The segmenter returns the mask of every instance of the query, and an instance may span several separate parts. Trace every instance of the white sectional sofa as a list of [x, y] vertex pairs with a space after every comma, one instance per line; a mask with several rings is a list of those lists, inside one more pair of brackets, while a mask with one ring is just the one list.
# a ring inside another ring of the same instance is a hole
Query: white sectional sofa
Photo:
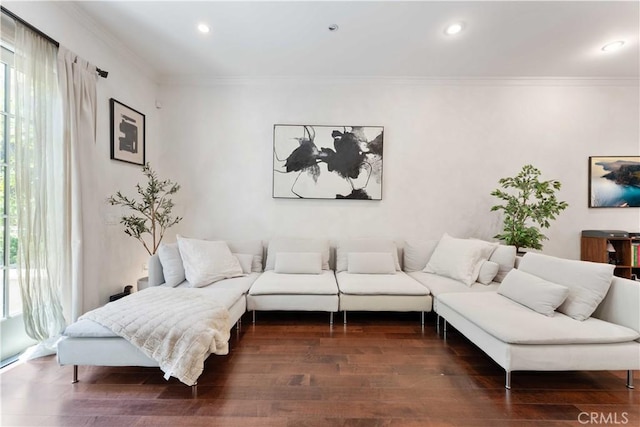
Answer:
[[[336, 244], [335, 274], [330, 268], [330, 243], [323, 239], [273, 239], [268, 244], [265, 269], [262, 273], [264, 246], [262, 241], [231, 241], [226, 244], [242, 265], [244, 276], [219, 280], [201, 290], [217, 295], [219, 304], [227, 308], [231, 324], [239, 324], [245, 311], [257, 311], [320, 311], [330, 313], [330, 324], [336, 311], [343, 311], [346, 325], [347, 311], [407, 311], [424, 313], [432, 310], [445, 319], [445, 339], [447, 324], [451, 324], [506, 370], [506, 388], [511, 388], [511, 372], [523, 370], [628, 370], [628, 386], [632, 387], [632, 370], [640, 369], [640, 287], [637, 282], [612, 277], [613, 266], [567, 260], [530, 253], [518, 262], [513, 247], [445, 236], [439, 241], [406, 241], [402, 256], [393, 241], [381, 239], [344, 239]], [[74, 365], [74, 381], [77, 381], [77, 365], [121, 366], [159, 366], [156, 361], [146, 356], [129, 342], [91, 320], [81, 320], [69, 326], [58, 348], [58, 359], [61, 365]], [[193, 287], [186, 279], [181, 254], [175, 246], [167, 245], [149, 260], [149, 286]], [[575, 307], [563, 300], [553, 307], [554, 301], [562, 296], [568, 301], [578, 301], [577, 321]], [[586, 314], [581, 306], [583, 300], [591, 302]], [[404, 260], [404, 272], [400, 270], [400, 259]]]
[[511, 371], [601, 370], [628, 370], [627, 387], [633, 388], [633, 370], [640, 369], [640, 287], [637, 282], [612, 276], [614, 266], [561, 259], [528, 252], [523, 258], [516, 272], [510, 273], [497, 292], [475, 293], [447, 293], [439, 296], [438, 312], [445, 320], [445, 337], [447, 323], [452, 325], [506, 370], [505, 388], [511, 388]]
[[343, 321], [347, 324], [347, 311], [383, 311], [416, 312], [421, 313], [421, 323], [424, 324], [424, 313], [431, 311], [432, 301], [429, 289], [414, 280], [401, 270], [399, 261], [398, 250], [393, 240], [375, 239], [350, 239], [339, 241], [336, 250], [336, 278], [340, 294], [340, 309], [343, 313]]

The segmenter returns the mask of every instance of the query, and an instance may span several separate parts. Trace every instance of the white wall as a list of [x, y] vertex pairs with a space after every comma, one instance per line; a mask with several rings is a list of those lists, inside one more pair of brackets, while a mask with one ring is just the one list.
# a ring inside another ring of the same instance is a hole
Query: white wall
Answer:
[[155, 106], [157, 87], [153, 72], [145, 67], [127, 48], [78, 11], [74, 5], [66, 2], [21, 2], [5, 1], [2, 5], [11, 11], [93, 64], [110, 72], [108, 78], [97, 80], [98, 108], [97, 141], [95, 145], [86, 147], [82, 155], [84, 246], [84, 309], [89, 310], [108, 301], [108, 296], [121, 291], [123, 286], [129, 284], [135, 285], [137, 278], [147, 274], [141, 268], [149, 257], [140, 244], [123, 233], [120, 225], [106, 225], [107, 216], [117, 216], [122, 212], [106, 205], [106, 198], [120, 189], [133, 195], [133, 186], [142, 179], [140, 167], [110, 159], [109, 99], [113, 98], [146, 114], [147, 159], [154, 164], [158, 137], [159, 118]]
[[[549, 80], [542, 81], [318, 80], [243, 80], [161, 85], [160, 98], [163, 102], [161, 130], [163, 145], [158, 164], [183, 186], [175, 201], [186, 219], [171, 232], [194, 236], [228, 238], [269, 238], [275, 236], [314, 236], [330, 238], [376, 236], [404, 239], [410, 237], [439, 238], [444, 231], [456, 236], [490, 238], [501, 230], [500, 214], [488, 210], [497, 201], [489, 195], [499, 178], [516, 174], [524, 164], [531, 163], [542, 170], [544, 179], [559, 179], [563, 184], [559, 197], [570, 205], [548, 231], [545, 253], [579, 259], [579, 238], [581, 229], [622, 229], [640, 231], [639, 209], [588, 209], [588, 157], [592, 155], [639, 155], [640, 151], [638, 86], [633, 82]], [[385, 126], [383, 201], [272, 199], [272, 125], [281, 124], [380, 125]]]

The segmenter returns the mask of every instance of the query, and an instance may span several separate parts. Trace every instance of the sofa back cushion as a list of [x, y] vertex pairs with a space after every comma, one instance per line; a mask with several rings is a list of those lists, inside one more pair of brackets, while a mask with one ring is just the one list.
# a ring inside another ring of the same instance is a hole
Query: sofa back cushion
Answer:
[[412, 240], [414, 239], [405, 241], [405, 243], [403, 251], [404, 271], [411, 272], [422, 271], [431, 257], [438, 243], [438, 240]]
[[352, 252], [347, 255], [348, 261], [348, 273], [353, 274], [396, 274], [395, 261], [391, 253], [383, 252]]
[[493, 280], [493, 281], [498, 282], [502, 282], [508, 273], [514, 268], [516, 260], [517, 251], [515, 246], [503, 245], [498, 245], [490, 257], [489, 261], [495, 262], [500, 265], [497, 273]]
[[519, 270], [532, 274], [551, 282], [569, 287], [569, 293], [563, 304], [559, 306], [557, 310], [577, 320], [585, 320], [590, 317], [607, 293], [611, 284], [613, 277], [614, 266], [609, 264], [570, 260], [530, 252], [525, 254], [519, 264]]
[[263, 242], [260, 240], [228, 240], [226, 242], [232, 253], [239, 254], [252, 254], [253, 256], [251, 267], [252, 272], [263, 272], [263, 257], [264, 251]]
[[323, 270], [329, 270], [330, 245], [328, 240], [324, 239], [283, 238], [277, 238], [269, 241], [267, 252], [267, 256], [265, 270], [275, 270], [276, 255], [280, 252], [291, 253], [311, 253], [316, 252], [321, 254]]
[[322, 254], [319, 252], [277, 252], [276, 256], [274, 269], [275, 273], [284, 274], [322, 274]]
[[182, 260], [178, 246], [178, 243], [171, 243], [169, 244], [161, 243], [158, 249], [158, 256], [162, 265], [162, 271], [166, 285], [169, 286], [174, 287], [186, 280], [185, 272]]
[[396, 272], [401, 270], [399, 262], [398, 250], [394, 241], [389, 239], [345, 239], [338, 242], [336, 249], [336, 272], [347, 271], [348, 269], [348, 253], [389, 253], [392, 255]]

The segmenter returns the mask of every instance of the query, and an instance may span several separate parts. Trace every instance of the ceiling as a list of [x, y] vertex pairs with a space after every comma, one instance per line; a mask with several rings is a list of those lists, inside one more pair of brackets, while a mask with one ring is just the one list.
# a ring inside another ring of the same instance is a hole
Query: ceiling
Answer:
[[[463, 1], [436, 2], [426, 1], [338, 1], [256, 2], [234, 1], [223, 2], [151, 1], [77, 1], [76, 6], [151, 66], [161, 78], [193, 77], [219, 78], [236, 77], [386, 77], [431, 78], [575, 77], [584, 78], [639, 78], [639, 57], [640, 11], [638, 2], [574, 1], [523, 2]], [[463, 21], [465, 30], [455, 36], [445, 36], [444, 29], [452, 21]], [[627, 40], [624, 48], [616, 52], [602, 52], [601, 47], [607, 43], [619, 39]], [[211, 27], [210, 34], [201, 34], [195, 28], [202, 21]], [[337, 24], [340, 30], [333, 32], [327, 30], [331, 24]]]

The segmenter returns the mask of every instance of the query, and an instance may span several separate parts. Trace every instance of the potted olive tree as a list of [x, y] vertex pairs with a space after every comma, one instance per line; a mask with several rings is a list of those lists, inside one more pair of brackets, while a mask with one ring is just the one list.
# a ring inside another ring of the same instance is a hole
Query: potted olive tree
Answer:
[[[141, 171], [147, 180], [146, 187], [136, 183], [137, 197], [127, 197], [119, 191], [114, 195], [110, 196], [107, 201], [111, 205], [127, 207], [133, 213], [121, 217], [120, 223], [124, 225], [124, 233], [140, 241], [149, 255], [155, 254], [158, 249], [166, 230], [181, 221], [183, 217], [172, 216], [173, 203], [170, 197], [180, 189], [179, 185], [169, 180], [160, 180], [151, 168], [149, 163], [145, 163]], [[137, 280], [137, 287], [139, 291], [148, 286], [148, 278], [144, 277]], [[126, 286], [122, 295], [129, 293], [130, 286]]]
[[151, 168], [149, 163], [145, 163], [141, 171], [148, 181], [144, 187], [136, 183], [137, 197], [129, 197], [124, 195], [119, 191], [107, 200], [109, 204], [126, 207], [130, 209], [133, 213], [121, 217], [120, 223], [124, 225], [124, 233], [140, 241], [149, 255], [155, 254], [167, 229], [181, 221], [182, 217], [172, 216], [173, 203], [170, 197], [180, 189], [180, 185], [168, 180], [160, 180]]
[[520, 172], [514, 177], [503, 178], [499, 180], [500, 188], [493, 191], [491, 195], [497, 197], [502, 203], [492, 207], [491, 211], [504, 211], [504, 225], [503, 232], [495, 236], [506, 244], [515, 246], [519, 253], [521, 248], [542, 249], [542, 241], [548, 238], [539, 229], [548, 228], [559, 213], [569, 206], [565, 201], [559, 201], [556, 196], [556, 191], [560, 190], [562, 184], [556, 180], [540, 181], [541, 171], [530, 164], [524, 166]]

